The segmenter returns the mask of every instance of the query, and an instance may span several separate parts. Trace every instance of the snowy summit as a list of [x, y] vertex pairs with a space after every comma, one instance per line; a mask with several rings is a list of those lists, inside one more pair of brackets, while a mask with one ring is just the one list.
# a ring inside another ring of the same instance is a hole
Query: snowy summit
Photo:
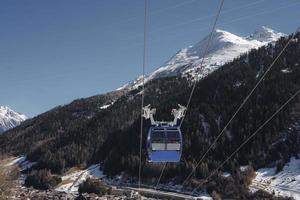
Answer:
[[[278, 32], [264, 26], [262, 26], [253, 33], [246, 37], [242, 37], [223, 30], [217, 29], [213, 32], [209, 47], [208, 52], [204, 52], [210, 37], [209, 35], [194, 45], [180, 50], [168, 61], [163, 65], [153, 72], [145, 77], [145, 82], [157, 78], [170, 76], [185, 75], [189, 74], [193, 77], [203, 78], [223, 65], [244, 53], [276, 41], [281, 37], [285, 36], [285, 34]], [[142, 76], [118, 89], [134, 89], [142, 84]]]
[[271, 42], [275, 41], [281, 37], [285, 36], [285, 34], [277, 32], [271, 29], [264, 26], [262, 26], [262, 27], [258, 29], [252, 34], [247, 38], [250, 40], [257, 40], [261, 42]]
[[24, 115], [14, 111], [8, 107], [6, 106], [0, 106], [0, 133], [4, 132], [4, 131], [8, 130], [17, 126], [22, 122], [28, 118]]

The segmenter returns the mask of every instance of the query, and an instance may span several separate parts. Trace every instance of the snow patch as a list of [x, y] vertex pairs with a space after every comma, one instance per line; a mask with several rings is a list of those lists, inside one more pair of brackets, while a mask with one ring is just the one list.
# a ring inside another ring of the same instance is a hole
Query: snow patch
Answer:
[[231, 174], [227, 172], [223, 172], [221, 176], [222, 176], [226, 178], [231, 176]]
[[240, 170], [243, 172], [245, 172], [248, 168], [250, 166], [247, 165], [245, 166], [240, 166]]
[[112, 102], [112, 103], [101, 106], [100, 109], [102, 110], [106, 109], [114, 104], [116, 102]]
[[300, 159], [295, 159], [297, 158], [292, 157], [289, 163], [287, 163], [284, 167], [282, 171], [276, 174], [276, 169], [275, 167], [271, 168], [264, 168], [260, 169], [256, 172], [256, 176], [251, 185], [250, 186], [251, 191], [256, 191], [260, 189], [264, 190], [270, 193], [274, 193], [277, 196], [281, 196], [292, 197], [296, 199], [296, 200], [300, 200]]
[[[203, 200], [213, 200], [213, 199], [210, 195], [206, 194], [202, 194], [198, 196], [197, 195], [197, 199], [201, 198], [199, 199]], [[195, 199], [196, 199], [196, 198], [195, 197]]]
[[22, 156], [18, 157], [12, 160], [8, 163], [4, 166], [9, 166], [18, 165], [20, 163], [24, 162], [26, 158], [25, 156]]
[[6, 166], [18, 165], [16, 166], [20, 167], [20, 170], [23, 171], [27, 169], [29, 169], [35, 164], [37, 163], [35, 162], [31, 162], [26, 159], [26, 156], [20, 156], [12, 160], [8, 163], [7, 162]]
[[281, 72], [284, 73], [291, 73], [292, 71], [288, 68], [284, 69], [282, 69]]
[[[30, 169], [34, 164], [35, 166], [36, 162], [31, 162], [26, 159], [26, 156], [18, 156], [20, 157], [13, 158], [10, 162], [5, 165], [7, 167], [14, 166], [12, 165], [17, 165], [20, 169], [21, 172], [25, 170]], [[24, 184], [27, 177], [27, 175], [25, 174], [21, 174], [18, 181], [21, 186], [23, 187]]]
[[69, 174], [62, 176], [62, 184], [57, 187], [56, 190], [59, 191], [69, 193], [78, 193], [78, 189], [80, 184], [84, 182], [87, 178], [100, 178], [104, 177], [103, 173], [100, 169], [100, 164], [94, 164], [96, 165], [92, 165], [86, 169], [82, 170], [78, 170]]

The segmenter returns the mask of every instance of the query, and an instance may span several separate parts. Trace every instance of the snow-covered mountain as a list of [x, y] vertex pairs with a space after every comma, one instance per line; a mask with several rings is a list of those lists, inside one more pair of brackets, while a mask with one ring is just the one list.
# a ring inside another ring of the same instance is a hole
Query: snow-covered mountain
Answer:
[[[175, 76], [179, 74], [186, 75], [188, 74], [195, 78], [195, 77], [202, 78], [206, 76], [217, 69], [221, 66], [242, 54], [247, 52], [252, 49], [261, 47], [277, 40], [281, 37], [285, 36], [285, 34], [278, 32], [264, 26], [262, 26], [253, 33], [246, 37], [241, 37], [226, 31], [218, 29], [214, 31], [208, 52], [205, 54], [205, 49], [209, 40], [209, 36], [207, 36], [199, 42], [194, 45], [187, 48], [184, 48], [177, 52], [170, 60], [153, 72], [145, 77], [145, 82], [157, 78], [169, 76]], [[118, 89], [132, 89], [136, 88], [142, 84], [142, 75], [139, 78], [126, 84]], [[202, 62], [203, 56], [204, 57], [203, 64]]]
[[0, 106], [0, 134], [5, 131], [9, 129], [13, 128], [17, 126], [22, 122], [28, 118], [24, 115], [14, 111], [8, 107], [6, 106]]

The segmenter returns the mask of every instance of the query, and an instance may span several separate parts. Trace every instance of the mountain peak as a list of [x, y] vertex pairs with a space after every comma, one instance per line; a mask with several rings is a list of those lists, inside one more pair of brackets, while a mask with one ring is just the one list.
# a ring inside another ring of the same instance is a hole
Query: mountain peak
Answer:
[[[212, 38], [212, 42], [217, 40], [220, 41], [227, 42], [225, 41], [233, 42], [237, 40], [240, 40], [240, 37], [234, 34], [224, 30], [220, 29], [216, 29], [213, 31]], [[197, 43], [200, 43], [204, 41], [209, 39], [210, 35], [207, 35], [206, 37], [199, 42]]]
[[[213, 33], [210, 42], [210, 44], [209, 51], [206, 53], [210, 54], [215, 52], [221, 49], [227, 48], [233, 45], [238, 44], [244, 44], [248, 42], [243, 39], [243, 38], [236, 35], [227, 31], [219, 29], [215, 29]], [[210, 38], [210, 35], [207, 35], [207, 36], [187, 50], [187, 55], [200, 58], [204, 56], [204, 51]]]
[[276, 40], [281, 37], [285, 36], [285, 34], [276, 31], [272, 29], [265, 26], [261, 26], [261, 27], [255, 30], [255, 32], [248, 37], [247, 38], [247, 39], [252, 40], [256, 40], [262, 42], [270, 42]]
[[0, 133], [1, 133], [9, 129], [14, 128], [14, 127], [19, 125], [22, 122], [28, 118], [24, 115], [17, 112], [6, 106], [0, 106]]
[[[195, 44], [186, 48], [182, 48], [165, 63], [156, 70], [145, 77], [145, 82], [156, 78], [181, 75], [186, 76], [187, 74], [191, 75], [193, 81], [195, 77], [203, 78], [217, 69], [226, 63], [231, 61], [242, 54], [254, 49], [258, 48], [269, 43], [274, 42], [286, 34], [284, 34], [273, 30], [265, 26], [261, 26], [254, 33], [247, 37], [242, 37], [221, 29], [215, 29], [210, 40], [211, 35], [208, 35]], [[142, 80], [138, 78], [118, 89], [129, 89], [136, 88], [142, 84]], [[210, 43], [208, 51], [204, 53], [206, 49], [209, 39]]]

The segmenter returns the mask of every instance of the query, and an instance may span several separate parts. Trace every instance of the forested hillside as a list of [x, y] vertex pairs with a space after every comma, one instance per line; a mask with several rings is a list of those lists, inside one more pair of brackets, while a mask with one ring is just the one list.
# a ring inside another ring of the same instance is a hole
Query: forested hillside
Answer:
[[[92, 163], [103, 163], [104, 172], [111, 175], [117, 174], [124, 171], [131, 175], [137, 175], [140, 122], [141, 88], [119, 94], [108, 94], [77, 100], [68, 105], [58, 107], [25, 122], [0, 136], [1, 153], [26, 154], [30, 160], [38, 162], [36, 169], [49, 169], [54, 173], [61, 173], [73, 166], [86, 166]], [[195, 165], [195, 161], [201, 157], [260, 77], [287, 42], [287, 38], [282, 38], [274, 45], [269, 45], [250, 52], [225, 65], [199, 82], [197, 86], [189, 109], [182, 127], [184, 138], [184, 146], [182, 162], [167, 166], [167, 170], [163, 179], [174, 177], [185, 178]], [[295, 92], [300, 88], [300, 33], [296, 37], [276, 63], [265, 79], [230, 125], [215, 147], [208, 155], [197, 170], [195, 176], [199, 178], [204, 178], [262, 124]], [[276, 161], [285, 162], [292, 156], [297, 156], [300, 150], [296, 134], [281, 134], [291, 122], [290, 112], [298, 100], [294, 100], [281, 112], [244, 148], [222, 169], [236, 175], [240, 165], [250, 165], [256, 168], [266, 166]], [[176, 107], [178, 103], [185, 105], [191, 89], [191, 84], [186, 78], [174, 77], [153, 80], [145, 85], [145, 103], [157, 108], [157, 118], [165, 120], [171, 119], [171, 109]], [[147, 164], [145, 142], [143, 148], [143, 178], [155, 176], [160, 172], [158, 166]], [[143, 136], [145, 140], [149, 122], [146, 122]], [[112, 105], [104, 109], [99, 107], [113, 102]], [[283, 136], [286, 140], [280, 140]]]

